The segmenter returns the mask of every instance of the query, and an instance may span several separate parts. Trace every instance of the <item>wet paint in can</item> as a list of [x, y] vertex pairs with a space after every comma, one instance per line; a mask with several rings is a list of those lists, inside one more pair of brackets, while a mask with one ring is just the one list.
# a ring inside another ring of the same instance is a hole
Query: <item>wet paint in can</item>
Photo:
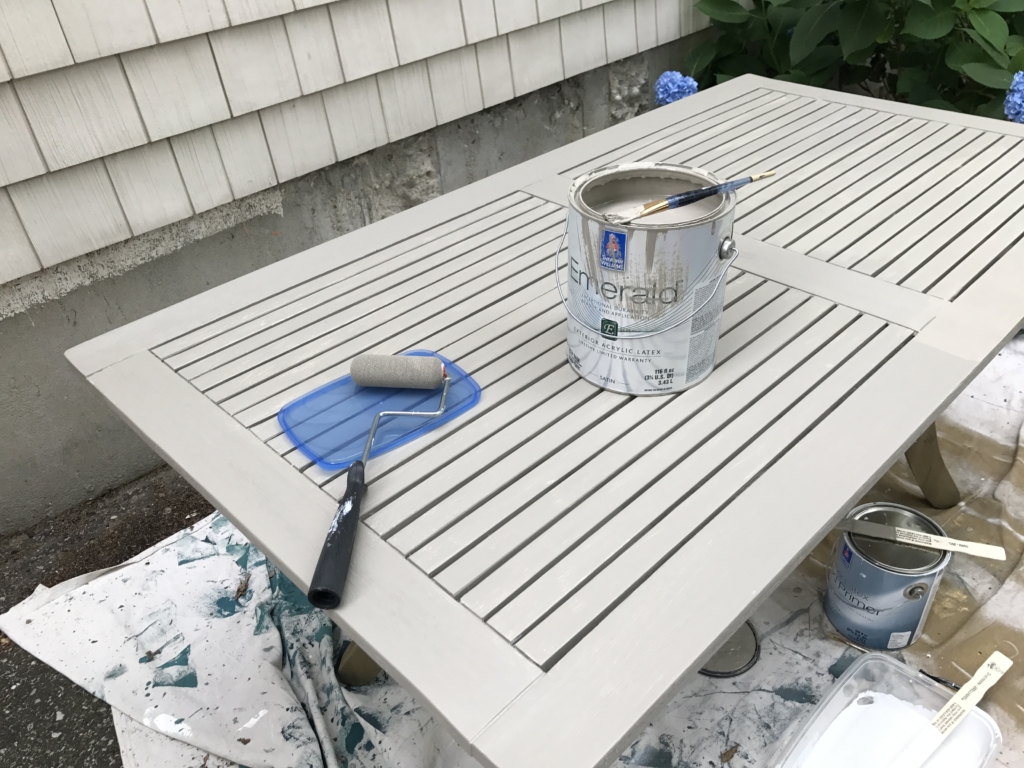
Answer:
[[[858, 645], [868, 649], [893, 650], [907, 647], [919, 638], [942, 576], [950, 561], [951, 553], [907, 545], [843, 532], [834, 547], [828, 573], [825, 612], [831, 622], [840, 633]], [[862, 505], [852, 511], [848, 517], [944, 536], [941, 526], [910, 507], [888, 503]]]
[[599, 169], [576, 179], [569, 190], [567, 297], [567, 357], [572, 368], [587, 381], [606, 389], [632, 395], [668, 394], [689, 388], [709, 376], [713, 368], [724, 298], [726, 271], [737, 255], [732, 233], [736, 195], [730, 192], [624, 224], [614, 224], [614, 214], [667, 196], [720, 183], [714, 175], [700, 169], [660, 163], [635, 163]]

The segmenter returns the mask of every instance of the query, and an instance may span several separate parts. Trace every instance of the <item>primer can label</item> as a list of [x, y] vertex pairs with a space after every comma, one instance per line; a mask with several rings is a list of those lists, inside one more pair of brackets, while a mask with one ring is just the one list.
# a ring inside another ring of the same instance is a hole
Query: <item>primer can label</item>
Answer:
[[[862, 647], [880, 650], [895, 650], [907, 647], [920, 636], [942, 575], [949, 561], [949, 555], [936, 555], [934, 564], [904, 568], [879, 562], [859, 548], [851, 534], [844, 532], [836, 542], [828, 571], [825, 610], [827, 617], [840, 633]], [[876, 504], [862, 506], [853, 512], [853, 516], [881, 513], [903, 515], [904, 522], [912, 516], [923, 517], [913, 510], [892, 504]], [[886, 520], [891, 525], [900, 520]], [[904, 545], [892, 544], [896, 549]]]

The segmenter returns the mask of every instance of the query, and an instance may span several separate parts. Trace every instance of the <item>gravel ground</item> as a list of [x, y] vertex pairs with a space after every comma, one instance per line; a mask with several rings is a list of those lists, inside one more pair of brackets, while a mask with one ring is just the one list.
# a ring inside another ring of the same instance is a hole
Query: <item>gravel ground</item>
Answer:
[[[28, 596], [39, 583], [51, 586], [83, 573], [118, 564], [212, 512], [213, 508], [172, 469], [164, 468], [15, 535], [0, 536], [0, 614]], [[121, 766], [120, 753], [109, 707], [59, 673], [35, 659], [0, 632], [0, 708], [4, 721], [0, 729], [0, 765], [21, 768]]]

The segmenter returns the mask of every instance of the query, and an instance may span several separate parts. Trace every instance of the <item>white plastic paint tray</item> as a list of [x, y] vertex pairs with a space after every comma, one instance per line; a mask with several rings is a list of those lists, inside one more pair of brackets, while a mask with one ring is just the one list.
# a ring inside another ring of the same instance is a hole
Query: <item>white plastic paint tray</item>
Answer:
[[[931, 727], [929, 721], [953, 695], [949, 689], [929, 679], [917, 671], [881, 653], [868, 653], [855, 661], [837, 681], [808, 719], [785, 743], [770, 765], [777, 768], [886, 768], [912, 740], [920, 728]], [[976, 707], [946, 738], [922, 768], [987, 768], [991, 766], [1002, 743], [1000, 731], [992, 718]]]

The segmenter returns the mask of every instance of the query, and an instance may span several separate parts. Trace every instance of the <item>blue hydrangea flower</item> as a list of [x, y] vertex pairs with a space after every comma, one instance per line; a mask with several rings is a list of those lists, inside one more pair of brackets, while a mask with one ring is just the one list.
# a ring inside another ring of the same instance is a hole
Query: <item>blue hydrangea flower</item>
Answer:
[[1007, 93], [1004, 104], [1004, 112], [1008, 119], [1017, 123], [1024, 123], [1024, 71], [1019, 71], [1014, 75], [1011, 87]]
[[676, 71], [666, 71], [657, 80], [655, 86], [656, 105], [663, 106], [675, 102], [698, 91], [698, 84], [692, 77], [683, 75]]

